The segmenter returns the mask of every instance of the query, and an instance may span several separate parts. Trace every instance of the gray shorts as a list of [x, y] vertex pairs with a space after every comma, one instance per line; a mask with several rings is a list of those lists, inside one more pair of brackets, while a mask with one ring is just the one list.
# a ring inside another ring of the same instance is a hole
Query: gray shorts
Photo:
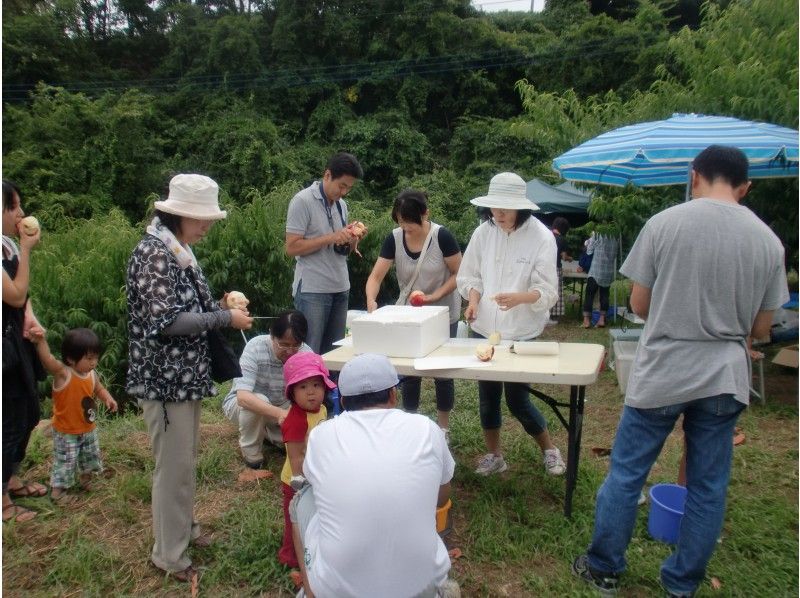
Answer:
[[316, 512], [316, 505], [312, 486], [307, 484], [297, 492], [292, 499], [289, 506], [289, 510], [290, 520], [299, 527], [300, 537], [304, 538], [307, 528], [312, 517]]

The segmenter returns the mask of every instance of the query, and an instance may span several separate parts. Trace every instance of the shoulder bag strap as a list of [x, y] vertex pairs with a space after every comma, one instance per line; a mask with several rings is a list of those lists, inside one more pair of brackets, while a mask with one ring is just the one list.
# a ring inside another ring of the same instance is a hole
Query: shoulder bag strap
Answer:
[[412, 289], [414, 284], [416, 281], [421, 270], [421, 267], [425, 257], [433, 235], [438, 226], [431, 222], [431, 226], [428, 234], [424, 242], [422, 250], [418, 259], [416, 268], [411, 278], [401, 291], [397, 301], [395, 305], [405, 305], [406, 300]]

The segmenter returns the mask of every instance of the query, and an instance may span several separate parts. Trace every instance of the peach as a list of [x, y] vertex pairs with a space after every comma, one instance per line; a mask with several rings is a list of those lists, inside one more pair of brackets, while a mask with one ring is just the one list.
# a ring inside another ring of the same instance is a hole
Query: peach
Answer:
[[409, 303], [413, 306], [420, 306], [424, 305], [424, 294], [422, 291], [417, 290], [410, 292], [409, 299]]
[[246, 296], [242, 293], [238, 291], [229, 291], [227, 298], [227, 304], [230, 309], [238, 309], [243, 310], [247, 308], [249, 301]]
[[495, 350], [493, 345], [487, 344], [481, 344], [476, 347], [475, 353], [479, 360], [484, 362], [489, 361], [493, 358], [494, 352]]
[[40, 225], [37, 219], [33, 216], [27, 216], [21, 220], [22, 230], [26, 235], [33, 235], [40, 230]]

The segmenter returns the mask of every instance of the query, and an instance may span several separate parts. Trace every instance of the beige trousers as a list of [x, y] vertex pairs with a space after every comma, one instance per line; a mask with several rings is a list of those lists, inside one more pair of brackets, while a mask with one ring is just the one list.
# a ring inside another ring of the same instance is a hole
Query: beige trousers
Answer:
[[[265, 439], [276, 446], [283, 448], [282, 434], [280, 427], [275, 420], [240, 407], [235, 399], [226, 402], [223, 411], [229, 420], [238, 425], [239, 431], [239, 443], [243, 459], [250, 463], [260, 463], [264, 460], [263, 449], [263, 443]], [[255, 393], [256, 397], [267, 404], [272, 404], [264, 394]]]
[[152, 562], [161, 569], [172, 572], [182, 571], [192, 564], [188, 552], [189, 542], [200, 535], [200, 527], [193, 517], [193, 512], [196, 483], [196, 465], [201, 407], [201, 401], [164, 402], [169, 422], [165, 430], [164, 410], [160, 401], [139, 401], [150, 438], [155, 464], [152, 483], [152, 509], [154, 544], [151, 555]]

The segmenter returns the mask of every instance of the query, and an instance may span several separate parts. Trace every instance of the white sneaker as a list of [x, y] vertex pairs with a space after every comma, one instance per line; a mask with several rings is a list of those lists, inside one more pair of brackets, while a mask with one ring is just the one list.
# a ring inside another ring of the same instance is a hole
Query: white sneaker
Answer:
[[642, 490], [642, 492], [640, 492], [640, 496], [636, 504], [640, 506], [646, 503], [647, 499], [645, 494]]
[[497, 455], [490, 453], [483, 456], [480, 460], [478, 466], [475, 471], [476, 474], [486, 476], [494, 473], [498, 473], [506, 471], [508, 467], [504, 459], [501, 455]]
[[447, 428], [441, 428], [444, 434], [447, 445], [449, 446], [450, 442], [450, 438], [449, 429]]
[[544, 451], [544, 463], [547, 473], [551, 475], [562, 475], [565, 471], [566, 467], [561, 455], [560, 451], [557, 447], [552, 449], [548, 449]]

